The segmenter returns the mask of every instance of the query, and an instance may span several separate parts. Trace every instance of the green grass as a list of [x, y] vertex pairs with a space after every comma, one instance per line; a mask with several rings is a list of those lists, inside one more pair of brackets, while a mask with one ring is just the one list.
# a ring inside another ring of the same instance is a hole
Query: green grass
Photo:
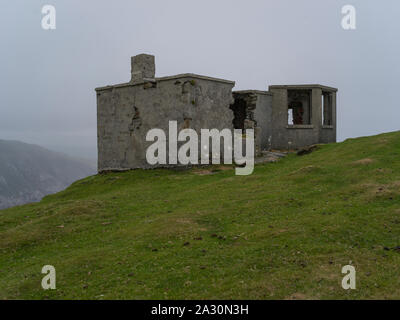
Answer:
[[[93, 176], [77, 182], [64, 191], [47, 197], [42, 202], [0, 211], [0, 299], [326, 299], [400, 299], [400, 250], [391, 249], [400, 246], [400, 131], [372, 137], [350, 139], [342, 143], [325, 145], [315, 152], [301, 157], [293, 154], [276, 163], [258, 165], [251, 176], [235, 176], [234, 170], [213, 168], [212, 174], [200, 174], [204, 169], [181, 170], [142, 170]], [[357, 289], [348, 291], [341, 288], [341, 267], [351, 263], [357, 272]], [[49, 264], [55, 266], [57, 273], [57, 290], [41, 289], [42, 267]]]

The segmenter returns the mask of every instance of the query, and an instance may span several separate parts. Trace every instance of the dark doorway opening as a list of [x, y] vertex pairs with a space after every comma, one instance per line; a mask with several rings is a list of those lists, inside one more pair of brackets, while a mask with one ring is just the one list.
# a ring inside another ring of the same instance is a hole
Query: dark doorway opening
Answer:
[[230, 107], [232, 110], [234, 114], [234, 118], [232, 122], [233, 124], [234, 129], [240, 129], [243, 131], [245, 128], [246, 111], [247, 107], [246, 101], [243, 99], [235, 99], [235, 100], [234, 104]]

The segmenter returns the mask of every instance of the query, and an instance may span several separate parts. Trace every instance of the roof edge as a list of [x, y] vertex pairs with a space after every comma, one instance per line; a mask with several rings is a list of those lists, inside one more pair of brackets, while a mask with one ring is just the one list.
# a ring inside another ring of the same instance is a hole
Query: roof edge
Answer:
[[186, 78], [190, 78], [206, 80], [211, 81], [224, 83], [231, 84], [235, 87], [235, 81], [228, 80], [219, 78], [217, 78], [206, 76], [190, 73], [185, 73], [183, 74], [179, 74], [171, 76], [159, 77], [152, 79], [146, 79], [145, 78], [143, 82], [136, 82], [134, 83], [130, 82], [113, 85], [109, 85], [95, 88], [95, 91], [99, 91], [108, 90], [115, 88], [127, 87], [132, 86], [142, 85], [147, 82], [156, 82], [172, 80]]

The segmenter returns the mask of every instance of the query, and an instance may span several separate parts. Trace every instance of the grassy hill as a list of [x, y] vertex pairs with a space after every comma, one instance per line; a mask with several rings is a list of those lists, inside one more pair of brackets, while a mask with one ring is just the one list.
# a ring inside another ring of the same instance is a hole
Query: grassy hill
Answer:
[[[291, 155], [279, 162], [258, 165], [251, 176], [236, 176], [230, 167], [215, 167], [182, 171], [166, 170], [134, 171], [93, 176], [75, 183], [65, 191], [44, 198], [41, 202], [0, 211], [0, 299], [7, 299], [207, 299], [335, 299], [400, 298], [400, 131], [372, 137], [350, 139], [342, 143], [322, 146], [319, 150], [304, 156]], [[41, 287], [41, 268], [48, 264], [55, 266], [57, 273], [57, 290], [44, 291]], [[341, 286], [341, 267], [348, 264], [355, 266], [357, 273], [357, 290], [345, 291]]]

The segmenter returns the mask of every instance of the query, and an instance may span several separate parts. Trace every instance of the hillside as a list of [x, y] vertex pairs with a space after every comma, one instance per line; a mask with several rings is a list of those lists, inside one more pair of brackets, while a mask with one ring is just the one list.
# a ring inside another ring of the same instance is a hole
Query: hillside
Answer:
[[[245, 299], [400, 299], [400, 131], [379, 136], [350, 139], [342, 143], [321, 146], [319, 150], [304, 156], [291, 155], [278, 162], [258, 165], [251, 176], [236, 176], [230, 167], [183, 170], [141, 170], [92, 176], [76, 182], [65, 191], [45, 197], [41, 202], [0, 211], [0, 299]], [[49, 264], [55, 266], [57, 273], [57, 290], [44, 291], [41, 287], [41, 267]], [[357, 273], [357, 290], [345, 291], [341, 286], [341, 267], [348, 264], [355, 266]]]
[[93, 174], [96, 172], [95, 168], [83, 161], [71, 158], [63, 154], [50, 151], [39, 146], [13, 141], [0, 140], [0, 209], [31, 202], [38, 201], [46, 195], [63, 190], [73, 182], [77, 180]]

